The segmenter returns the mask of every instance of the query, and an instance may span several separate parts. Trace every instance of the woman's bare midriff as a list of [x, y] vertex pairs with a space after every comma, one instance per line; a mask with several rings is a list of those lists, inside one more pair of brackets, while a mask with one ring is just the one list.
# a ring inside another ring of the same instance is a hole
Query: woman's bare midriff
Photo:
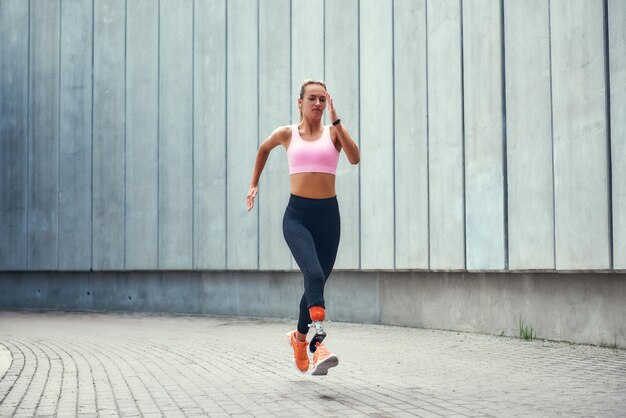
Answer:
[[335, 187], [335, 175], [327, 173], [299, 173], [290, 175], [290, 184], [291, 194], [304, 197], [317, 199], [330, 198], [336, 196]]

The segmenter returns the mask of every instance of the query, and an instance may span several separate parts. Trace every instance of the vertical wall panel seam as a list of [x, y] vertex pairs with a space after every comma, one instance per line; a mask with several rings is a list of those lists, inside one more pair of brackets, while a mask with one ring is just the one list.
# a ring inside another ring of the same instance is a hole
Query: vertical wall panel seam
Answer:
[[[290, 73], [290, 103], [293, 96], [293, 36], [292, 13], [292, 0], [290, 0], [289, 4], [290, 8], [289, 12], [290, 16], [289, 24], [290, 26], [290, 35], [289, 39], [290, 45], [290, 58], [289, 62], [290, 68], [289, 75]], [[292, 114], [294, 112], [290, 111], [290, 125], [294, 124], [293, 123]]]
[[[323, 36], [323, 73], [322, 78], [326, 83], [326, 0], [323, 0], [323, 6], [322, 4], [323, 10], [322, 14], [323, 20], [322, 28]], [[326, 119], [326, 113], [328, 112], [325, 112], [324, 116]]]
[[25, 200], [25, 208], [26, 222], [24, 230], [25, 232], [25, 270], [29, 271], [29, 233], [28, 235], [29, 227], [29, 167], [30, 125], [30, 82], [31, 64], [30, 60], [31, 50], [31, 1], [29, 0], [28, 5], [28, 28], [27, 41], [28, 45], [27, 60], [27, 89], [26, 106], [27, 110], [26, 129], [26, 150], [25, 155], [26, 163], [25, 165], [26, 169]]
[[[256, 132], [256, 140], [257, 150], [260, 144], [259, 140], [260, 130], [260, 79], [260, 4], [260, 0], [256, 0], [257, 12], [256, 33], [257, 37], [256, 42], [257, 42], [256, 79], [257, 83], [256, 88], [257, 109]], [[256, 212], [257, 224], [257, 252], [257, 270], [260, 270], [260, 231], [261, 215], [260, 217], [261, 206], [258, 201], [257, 205], [258, 207]]]
[[502, 142], [503, 146], [502, 153], [503, 185], [503, 222], [504, 254], [504, 270], [509, 270], [509, 253], [508, 230], [508, 172], [507, 149], [507, 125], [506, 90], [506, 68], [505, 45], [505, 33], [504, 0], [500, 0], [500, 31], [501, 37], [500, 41], [501, 63], [501, 77], [502, 131]]
[[[289, 86], [290, 91], [289, 98], [289, 106], [291, 106], [291, 102], [293, 97], [293, 35], [292, 12], [293, 8], [292, 5], [293, 1], [289, 0], [289, 52], [290, 56], [289, 63], [290, 68], [289, 71], [289, 79], [290, 77]], [[289, 116], [290, 120], [290, 125], [294, 124], [292, 118], [293, 112], [290, 108]], [[293, 256], [290, 256], [290, 269], [294, 270], [293, 261]]]
[[551, 130], [550, 135], [551, 135], [552, 171], [552, 197], [553, 209], [552, 207], [553, 221], [553, 269], [556, 270], [557, 263], [556, 254], [556, 201], [555, 178], [555, 163], [554, 140], [554, 131], [553, 92], [553, 87], [552, 50], [551, 12], [551, 0], [548, 0], [548, 21], [549, 49], [550, 95], [550, 126]]
[[191, 158], [192, 162], [191, 175], [192, 182], [191, 195], [191, 209], [192, 213], [191, 236], [191, 270], [195, 269], [195, 157], [194, 153], [195, 147], [195, 0], [192, 0], [192, 14], [191, 18], [192, 22], [192, 64], [191, 68], [192, 72], [191, 101], [192, 106], [191, 115], [191, 128], [192, 132], [191, 139]]
[[60, 267], [60, 250], [61, 242], [60, 238], [61, 234], [60, 221], [61, 204], [60, 206], [61, 196], [61, 134], [61, 80], [62, 64], [61, 60], [62, 54], [62, 19], [63, 1], [59, 0], [59, 11], [58, 20], [59, 24], [58, 55], [58, 71], [57, 112], [57, 144], [58, 148], [57, 157], [57, 265], [56, 267], [58, 271]]
[[31, 75], [32, 71], [31, 64], [31, 43], [32, 39], [31, 34], [31, 0], [29, 0], [28, 9], [28, 42], [27, 75], [27, 119], [26, 123], [27, 127], [26, 165], [26, 214], [25, 237], [26, 244], [25, 265], [25, 269], [29, 271], [29, 231], [30, 227], [29, 222], [30, 212], [29, 208], [30, 172], [30, 161], [31, 125], [30, 121], [31, 115], [31, 98], [30, 100], [31, 92]]
[[90, 244], [91, 250], [90, 259], [91, 257], [90, 266], [90, 271], [93, 271], [94, 260], [93, 259], [93, 225], [94, 217], [93, 213], [94, 195], [94, 157], [93, 153], [94, 147], [94, 105], [95, 69], [94, 65], [95, 53], [95, 0], [92, 0], [92, 26], [91, 30], [92, 36], [91, 59], [91, 200], [90, 229], [91, 237]]
[[431, 241], [430, 218], [430, 175], [429, 132], [429, 74], [428, 70], [429, 66], [428, 53], [428, 16], [427, 12], [428, 8], [428, 0], [424, 0], [425, 9], [424, 9], [425, 47], [425, 75], [426, 81], [425, 85], [426, 97], [426, 163], [427, 167], [426, 174], [427, 179], [426, 183], [427, 187], [427, 244], [427, 269], [430, 270], [431, 262]]
[[[357, 51], [358, 61], [357, 65], [358, 89], [358, 100], [357, 98], [358, 106], [358, 121], [359, 143], [362, 145], [361, 137], [362, 139], [362, 126], [361, 119], [362, 121], [361, 106], [361, 28], [360, 4], [361, 0], [357, 0]], [[358, 240], [359, 250], [358, 269], [362, 268], [362, 207], [361, 198], [362, 200], [361, 179], [361, 164], [359, 164], [358, 171], [358, 188], [359, 192], [358, 205], [359, 209], [358, 213], [359, 221], [358, 220], [359, 228], [359, 238]]]
[[127, 46], [128, 40], [127, 31], [128, 27], [127, 14], [127, 4], [128, 0], [125, 0], [125, 28], [124, 51], [124, 204], [123, 223], [124, 229], [123, 234], [124, 238], [123, 249], [123, 265], [125, 271], [127, 266], [126, 259], [126, 254], [127, 248], [126, 244], [127, 236], [127, 122], [128, 118], [127, 111], [127, 92], [128, 88], [127, 83]]
[[224, 135], [223, 139], [224, 143], [224, 164], [223, 168], [224, 182], [224, 197], [223, 201], [224, 213], [224, 232], [223, 236], [224, 242], [222, 257], [223, 267], [225, 270], [227, 267], [227, 236], [228, 234], [227, 229], [228, 224], [227, 205], [227, 113], [228, 113], [227, 109], [228, 79], [227, 63], [228, 59], [228, 47], [227, 49], [228, 41], [228, 17], [227, 19], [228, 0], [223, 0], [224, 14], [224, 63], [223, 72], [224, 78], [224, 107]]
[[613, 225], [612, 188], [612, 174], [611, 133], [610, 78], [610, 59], [609, 55], [610, 51], [609, 44], [610, 41], [609, 36], [608, 4], [607, 0], [603, 0], [604, 52], [605, 78], [605, 105], [607, 129], [607, 172], [608, 222], [609, 254], [609, 268], [614, 270], [614, 246]]
[[459, 10], [460, 32], [460, 45], [461, 55], [460, 59], [461, 67], [461, 119], [462, 161], [463, 183], [463, 215], [464, 255], [464, 267], [467, 271], [467, 221], [466, 198], [466, 178], [465, 159], [466, 159], [465, 152], [465, 129], [464, 86], [464, 48], [463, 5], [463, 0], [459, 0]]
[[[326, 0], [323, 0], [323, 13], [322, 11], [323, 19], [322, 28], [323, 36], [323, 69], [322, 80], [327, 81], [326, 78]], [[327, 116], [328, 112], [324, 112], [323, 117], [327, 123], [329, 118]], [[324, 120], [323, 123], [324, 125]]]
[[161, 85], [160, 71], [161, 67], [161, 51], [160, 47], [161, 39], [161, 0], [158, 0], [157, 5], [158, 9], [157, 16], [158, 14], [157, 33], [157, 108], [157, 182], [157, 256], [157, 270], [160, 270], [160, 173], [160, 114], [161, 106], [160, 108]]
[[394, 206], [393, 211], [393, 268], [396, 269], [397, 257], [396, 251], [397, 247], [396, 243], [397, 237], [396, 227], [397, 211], [397, 205], [396, 198], [397, 194], [396, 185], [396, 127], [395, 96], [395, 16], [395, 0], [391, 0], [391, 39], [392, 43], [391, 47], [392, 57], [391, 63], [392, 67], [391, 78], [392, 76], [392, 189], [393, 197], [392, 201]]

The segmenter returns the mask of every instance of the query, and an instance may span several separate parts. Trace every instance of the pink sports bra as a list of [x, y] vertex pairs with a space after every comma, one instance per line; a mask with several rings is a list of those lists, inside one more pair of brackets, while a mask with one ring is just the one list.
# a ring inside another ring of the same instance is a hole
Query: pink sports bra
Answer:
[[334, 174], [335, 176], [339, 158], [339, 153], [335, 147], [331, 138], [329, 126], [324, 126], [322, 136], [318, 139], [314, 141], [307, 141], [302, 139], [298, 131], [298, 125], [293, 125], [291, 140], [287, 150], [287, 154], [289, 169], [289, 175], [293, 174], [307, 172], [320, 172]]

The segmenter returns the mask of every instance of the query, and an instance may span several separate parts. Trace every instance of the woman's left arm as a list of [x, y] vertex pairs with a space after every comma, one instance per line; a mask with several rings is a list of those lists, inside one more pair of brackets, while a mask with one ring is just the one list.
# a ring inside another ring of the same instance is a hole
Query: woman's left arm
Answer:
[[[360, 153], [357, 145], [351, 137], [349, 133], [342, 123], [338, 123], [340, 124], [334, 125], [336, 136], [339, 141], [351, 164], [358, 164], [360, 161]], [[332, 123], [338, 119], [336, 111], [333, 104], [332, 98], [328, 92], [326, 94], [330, 117]]]

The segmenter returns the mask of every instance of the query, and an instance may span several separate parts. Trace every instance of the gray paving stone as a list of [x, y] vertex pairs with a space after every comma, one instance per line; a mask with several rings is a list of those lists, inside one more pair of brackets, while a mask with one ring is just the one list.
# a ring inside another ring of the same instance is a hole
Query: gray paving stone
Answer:
[[340, 357], [340, 365], [323, 378], [297, 372], [283, 340], [284, 334], [295, 326], [290, 320], [109, 313], [18, 312], [0, 311], [0, 352], [5, 360], [0, 371], [0, 416], [193, 416], [290, 417], [314, 413], [324, 417], [478, 416], [626, 416], [626, 351], [545, 341], [526, 342], [514, 339], [464, 333], [331, 322], [327, 324], [327, 346]]

